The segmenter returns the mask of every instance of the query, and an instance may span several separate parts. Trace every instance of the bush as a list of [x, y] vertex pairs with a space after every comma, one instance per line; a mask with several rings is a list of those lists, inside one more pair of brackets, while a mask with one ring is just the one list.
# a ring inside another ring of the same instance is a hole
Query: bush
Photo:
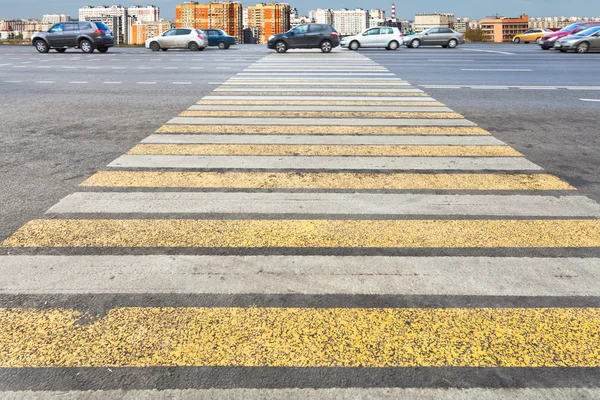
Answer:
[[468, 30], [465, 34], [465, 39], [470, 42], [482, 42], [483, 40], [483, 35], [482, 30], [483, 29], [479, 28], [478, 29]]

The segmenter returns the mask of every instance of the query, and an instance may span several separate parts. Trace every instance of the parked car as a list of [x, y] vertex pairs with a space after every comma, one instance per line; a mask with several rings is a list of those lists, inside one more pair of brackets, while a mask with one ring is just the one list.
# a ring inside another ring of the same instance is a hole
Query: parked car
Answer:
[[91, 53], [96, 49], [102, 53], [107, 52], [110, 47], [114, 46], [114, 38], [110, 29], [103, 22], [68, 22], [58, 23], [54, 25], [46, 32], [41, 32], [34, 34], [31, 40], [34, 47], [41, 53], [48, 53], [50, 49], [54, 49], [58, 52], [63, 53], [69, 48], [79, 48], [85, 53]]
[[341, 47], [350, 49], [355, 51], [362, 47], [367, 48], [385, 48], [388, 50], [397, 50], [403, 43], [403, 36], [397, 27], [376, 27], [368, 29], [357, 35], [342, 38], [340, 43]]
[[591, 50], [596, 51], [600, 50], [600, 26], [596, 26], [573, 35], [564, 37], [556, 41], [554, 47], [561, 52], [565, 52], [572, 50], [578, 53], [585, 53]]
[[216, 29], [209, 29], [205, 31], [208, 36], [208, 40], [209, 46], [216, 46], [221, 50], [225, 49], [229, 49], [231, 45], [237, 45], [238, 41], [237, 37], [228, 35], [222, 30]]
[[408, 37], [405, 37], [404, 43], [410, 48], [417, 48], [421, 46], [441, 46], [445, 48], [454, 48], [460, 44], [465, 44], [465, 35], [448, 28], [439, 27], [441, 28], [431, 28], [419, 34], [412, 35]]
[[583, 31], [595, 26], [600, 26], [600, 22], [578, 22], [570, 25], [556, 32], [551, 33], [542, 37], [539, 43], [540, 47], [544, 50], [548, 50], [551, 48], [553, 48], [556, 41], [564, 37], [576, 34]]
[[332, 25], [326, 24], [303, 24], [295, 27], [285, 33], [273, 35], [268, 38], [268, 48], [276, 50], [279, 53], [285, 53], [288, 49], [299, 48], [320, 48], [322, 52], [329, 53], [334, 48], [340, 45], [340, 41], [339, 34]]
[[531, 42], [539, 43], [542, 37], [553, 32], [548, 29], [534, 28], [535, 29], [530, 29], [522, 33], [515, 35], [512, 41], [517, 44], [521, 43], [525, 43], [527, 44]]
[[169, 49], [188, 49], [192, 51], [203, 51], [208, 45], [208, 40], [204, 32], [191, 28], [179, 28], [166, 31], [161, 35], [147, 39], [144, 46], [154, 51], [166, 51]]

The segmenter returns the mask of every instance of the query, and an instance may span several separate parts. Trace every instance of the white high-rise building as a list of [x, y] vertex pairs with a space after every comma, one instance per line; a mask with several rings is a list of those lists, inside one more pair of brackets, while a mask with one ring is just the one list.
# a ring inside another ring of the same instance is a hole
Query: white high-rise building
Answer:
[[127, 8], [119, 5], [114, 5], [112, 6], [100, 6], [96, 7], [92, 6], [85, 6], [79, 9], [79, 20], [81, 21], [104, 22], [111, 30], [115, 39], [115, 44], [128, 43], [128, 15]]
[[369, 11], [369, 20], [368, 27], [374, 27], [379, 26], [384, 24], [386, 20], [385, 13], [385, 11], [377, 9], [373, 9]]
[[47, 15], [43, 15], [42, 22], [40, 23], [44, 24], [51, 25], [62, 22], [67, 22], [71, 21], [71, 19], [70, 15], [64, 14], [45, 14]]
[[318, 9], [314, 10], [309, 10], [309, 17], [312, 22], [322, 24], [333, 24], [334, 20], [334, 11], [331, 9]]
[[156, 22], [160, 20], [160, 11], [159, 7], [152, 5], [144, 6], [136, 5], [127, 8], [127, 12], [129, 17], [134, 17], [137, 22], [147, 23], [148, 22]]
[[367, 29], [369, 21], [369, 15], [368, 11], [358, 8], [354, 10], [343, 9], [334, 11], [334, 20], [333, 24], [336, 30], [342, 35], [355, 35]]

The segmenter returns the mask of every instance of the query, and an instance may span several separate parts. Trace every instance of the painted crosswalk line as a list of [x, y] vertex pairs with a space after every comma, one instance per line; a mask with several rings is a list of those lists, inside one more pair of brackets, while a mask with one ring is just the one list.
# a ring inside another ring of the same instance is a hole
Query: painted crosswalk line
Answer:
[[461, 173], [443, 174], [377, 173], [346, 173], [342, 172], [322, 173], [309, 172], [305, 173], [283, 172], [158, 172], [151, 171], [102, 171], [93, 175], [81, 184], [85, 187], [151, 187], [192, 188], [291, 189], [341, 189], [364, 190], [383, 189], [394, 190], [465, 190], [480, 191], [485, 190], [496, 191], [500, 190], [519, 191], [575, 191], [574, 187], [554, 176], [546, 174], [509, 174]]
[[462, 115], [451, 112], [444, 113], [423, 111], [415, 112], [403, 112], [395, 111], [391, 112], [377, 111], [278, 111], [263, 111], [247, 110], [241, 111], [237, 110], [233, 111], [223, 110], [207, 110], [193, 111], [185, 111], [179, 114], [180, 117], [279, 117], [327, 118], [377, 118], [400, 119], [464, 119]]

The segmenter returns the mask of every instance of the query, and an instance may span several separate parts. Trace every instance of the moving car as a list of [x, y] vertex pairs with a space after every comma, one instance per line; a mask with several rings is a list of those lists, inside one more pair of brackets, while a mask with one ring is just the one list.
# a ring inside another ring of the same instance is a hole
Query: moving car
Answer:
[[578, 22], [570, 25], [556, 32], [551, 33], [546, 35], [542, 37], [539, 43], [540, 47], [544, 50], [548, 50], [553, 47], [557, 40], [567, 36], [573, 35], [577, 33], [581, 32], [595, 26], [600, 26], [600, 22]]
[[600, 26], [596, 26], [573, 35], [564, 37], [556, 41], [554, 47], [561, 52], [566, 52], [570, 50], [573, 50], [578, 53], [585, 53], [591, 50], [600, 51]]
[[518, 44], [522, 42], [527, 44], [533, 42], [539, 43], [542, 37], [553, 32], [547, 29], [536, 28], [530, 29], [522, 33], [515, 35], [513, 39], [514, 43]]
[[154, 51], [166, 51], [169, 49], [188, 49], [192, 51], [203, 51], [208, 45], [209, 41], [205, 33], [199, 30], [191, 28], [178, 28], [165, 31], [162, 35], [147, 39], [144, 46]]
[[332, 25], [326, 24], [306, 24], [297, 26], [290, 30], [284, 33], [273, 35], [268, 38], [268, 48], [276, 50], [279, 53], [284, 53], [289, 49], [300, 48], [305, 49], [316, 48], [320, 48], [322, 52], [329, 53], [334, 48], [340, 45], [340, 41], [339, 34]]
[[397, 27], [376, 27], [365, 30], [361, 34], [342, 38], [341, 45], [344, 48], [348, 48], [355, 51], [362, 47], [367, 48], [385, 48], [388, 50], [397, 50], [403, 43], [403, 36]]
[[228, 35], [222, 30], [218, 29], [209, 29], [204, 31], [208, 37], [208, 46], [216, 46], [221, 50], [225, 49], [229, 49], [231, 45], [237, 45], [238, 41], [237, 37]]
[[79, 48], [85, 53], [91, 53], [96, 49], [102, 53], [107, 52], [110, 47], [114, 46], [114, 38], [110, 29], [103, 22], [91, 22], [84, 21], [80, 22], [68, 22], [58, 23], [54, 25], [46, 32], [41, 32], [34, 34], [31, 40], [33, 45], [39, 53], [48, 53], [50, 49], [54, 49], [58, 52], [63, 53], [68, 48]]
[[465, 44], [465, 35], [448, 28], [440, 27], [438, 28], [431, 28], [419, 34], [412, 35], [405, 38], [405, 44], [410, 48], [417, 48], [421, 46], [435, 46], [439, 45], [445, 48], [454, 48], [460, 44]]

